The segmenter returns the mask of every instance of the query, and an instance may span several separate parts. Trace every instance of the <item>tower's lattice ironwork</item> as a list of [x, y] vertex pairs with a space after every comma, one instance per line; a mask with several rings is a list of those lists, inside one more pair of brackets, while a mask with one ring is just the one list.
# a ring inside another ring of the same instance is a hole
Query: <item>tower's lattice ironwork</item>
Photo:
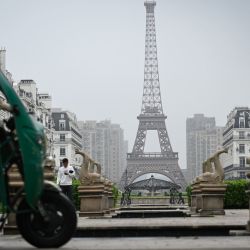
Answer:
[[[139, 125], [132, 153], [127, 153], [127, 168], [122, 177], [121, 182], [121, 187], [131, 184], [137, 177], [146, 173], [156, 172], [167, 176], [175, 183], [184, 188], [186, 183], [178, 164], [178, 153], [173, 152], [167, 131], [165, 121], [166, 117], [163, 112], [161, 97], [159, 78], [157, 52], [156, 35], [155, 24], [154, 9], [156, 5], [156, 1], [145, 1], [144, 4], [146, 8], [146, 26], [145, 49], [144, 83], [143, 88], [143, 93], [141, 111], [140, 115], [137, 117], [139, 121]], [[145, 153], [144, 150], [146, 139], [147, 130], [156, 130], [158, 134], [161, 152], [159, 153]]]

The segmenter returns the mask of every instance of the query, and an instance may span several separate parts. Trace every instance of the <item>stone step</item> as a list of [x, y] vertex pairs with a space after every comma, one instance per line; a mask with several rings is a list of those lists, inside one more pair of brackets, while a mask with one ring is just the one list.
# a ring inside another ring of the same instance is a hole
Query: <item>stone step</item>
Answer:
[[234, 233], [238, 231], [239, 232], [245, 231], [245, 228], [242, 224], [241, 226], [225, 225], [210, 226], [208, 225], [198, 226], [192, 225], [194, 226], [143, 226], [131, 227], [127, 226], [121, 227], [92, 227], [90, 228], [78, 227], [74, 237], [171, 237], [194, 236], [231, 236], [230, 232], [233, 231]]
[[175, 210], [177, 209], [182, 210], [186, 210], [190, 207], [183, 205], [155, 205], [142, 204], [138, 205], [133, 205], [122, 207], [121, 206], [118, 210], [122, 211], [127, 210]]
[[124, 210], [116, 211], [116, 215], [113, 215], [112, 218], [149, 218], [168, 217], [185, 217], [190, 216], [189, 211], [187, 210], [176, 210], [156, 209], [147, 210], [143, 209], [139, 209], [135, 210]]

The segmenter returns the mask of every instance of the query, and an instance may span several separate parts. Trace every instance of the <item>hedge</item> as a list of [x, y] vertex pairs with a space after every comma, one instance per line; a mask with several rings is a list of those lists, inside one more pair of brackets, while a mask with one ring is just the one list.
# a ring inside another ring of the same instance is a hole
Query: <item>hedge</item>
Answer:
[[241, 180], [236, 180], [224, 181], [225, 184], [227, 184], [227, 188], [224, 200], [224, 207], [227, 208], [237, 208], [235, 209], [244, 208], [248, 208], [249, 206], [249, 199], [246, 193], [246, 189], [247, 190], [249, 185], [249, 181], [243, 179]]
[[119, 193], [119, 191], [117, 187], [113, 184], [112, 188], [112, 192], [114, 200], [114, 206], [115, 208], [118, 199]]
[[[227, 187], [224, 199], [224, 208], [227, 209], [241, 209], [248, 208], [249, 206], [249, 199], [246, 193], [246, 189], [247, 191], [250, 187], [250, 184], [248, 180], [243, 179], [241, 180], [228, 180], [223, 182], [228, 185], [227, 186]], [[188, 197], [189, 204], [190, 206], [191, 200], [191, 186], [189, 185], [186, 189]]]
[[73, 200], [76, 210], [80, 210], [80, 200], [78, 190], [78, 186], [80, 185], [80, 181], [76, 179], [74, 180], [73, 180], [72, 184]]

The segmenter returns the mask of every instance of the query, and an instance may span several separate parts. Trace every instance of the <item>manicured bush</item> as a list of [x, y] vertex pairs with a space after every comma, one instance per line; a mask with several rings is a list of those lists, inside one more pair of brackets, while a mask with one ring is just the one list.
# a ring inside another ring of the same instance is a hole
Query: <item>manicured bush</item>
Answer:
[[224, 200], [224, 208], [229, 209], [233, 208], [237, 209], [248, 208], [249, 200], [248, 195], [247, 197], [246, 190], [248, 189], [249, 181], [243, 179], [241, 180], [236, 180], [224, 181], [225, 184], [227, 184], [227, 188]]
[[188, 206], [191, 206], [191, 185], [190, 185], [186, 187], [186, 195], [188, 199]]
[[114, 207], [116, 204], [118, 199], [119, 193], [119, 191], [117, 187], [113, 184], [112, 188], [112, 192], [114, 200]]
[[76, 179], [74, 180], [73, 180], [72, 184], [73, 200], [74, 204], [76, 208], [76, 210], [80, 210], [80, 202], [78, 190], [78, 186], [80, 185], [80, 181]]

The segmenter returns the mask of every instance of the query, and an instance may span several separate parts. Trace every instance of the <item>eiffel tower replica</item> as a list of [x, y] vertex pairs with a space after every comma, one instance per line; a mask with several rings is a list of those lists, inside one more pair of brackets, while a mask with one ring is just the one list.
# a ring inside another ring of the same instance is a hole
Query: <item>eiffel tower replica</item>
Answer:
[[[156, 5], [156, 1], [145, 1], [144, 4], [146, 8], [146, 27], [145, 50], [144, 82], [141, 113], [137, 118], [139, 121], [139, 125], [135, 141], [132, 152], [127, 154], [127, 167], [121, 179], [120, 186], [123, 189], [134, 181], [138, 177], [148, 173], [158, 173], [168, 177], [173, 182], [181, 186], [182, 190], [186, 187], [186, 182], [178, 164], [178, 153], [173, 152], [168, 135], [165, 122], [166, 117], [163, 112], [161, 97], [159, 78], [157, 52], [156, 35], [155, 24], [154, 9]], [[146, 153], [144, 152], [147, 130], [157, 130], [158, 134], [161, 152], [157, 153]]]

